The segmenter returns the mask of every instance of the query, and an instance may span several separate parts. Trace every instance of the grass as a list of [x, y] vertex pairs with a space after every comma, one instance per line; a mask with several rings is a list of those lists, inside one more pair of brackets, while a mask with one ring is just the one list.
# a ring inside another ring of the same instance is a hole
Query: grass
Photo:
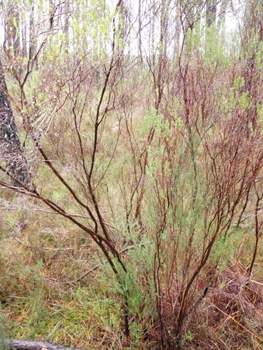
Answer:
[[[1, 240], [1, 275], [0, 284], [2, 312], [6, 332], [11, 338], [38, 339], [84, 348], [105, 349], [126, 349], [123, 334], [123, 291], [112, 275], [110, 268], [90, 238], [78, 229], [33, 200], [24, 201], [23, 197], [16, 195], [10, 199], [10, 194], [6, 191], [2, 196], [2, 206], [8, 208], [8, 215], [1, 214], [2, 235]], [[196, 211], [190, 211], [191, 201], [188, 202], [185, 192], [192, 177], [178, 177], [177, 198], [176, 204], [181, 202], [180, 192], [184, 195], [183, 206], [167, 216], [169, 225], [161, 232], [160, 243], [155, 229], [159, 224], [160, 206], [155, 206], [150, 193], [145, 198], [150, 204], [144, 224], [147, 235], [143, 238], [138, 236], [140, 230], [136, 224], [125, 233], [121, 224], [121, 214], [115, 213], [119, 232], [116, 237], [124, 239], [129, 243], [123, 253], [130, 272], [122, 277], [127, 292], [130, 312], [130, 349], [158, 349], [160, 341], [158, 314], [156, 307], [156, 286], [151, 275], [156, 269], [156, 249], [161, 251], [161, 260], [158, 268], [162, 308], [162, 317], [169, 336], [174, 337], [173, 325], [175, 321], [172, 307], [177, 308], [177, 299], [186, 280], [191, 276], [200, 255], [198, 247], [203, 239], [202, 233], [203, 225], [200, 215], [206, 206], [201, 203], [196, 206]], [[234, 225], [225, 242], [223, 237], [216, 242], [209, 262], [194, 283], [190, 296], [193, 302], [187, 301], [188, 316], [185, 321], [180, 342], [183, 349], [234, 348], [260, 349], [263, 343], [263, 316], [261, 312], [263, 301], [262, 266], [262, 242], [260, 242], [253, 278], [247, 280], [246, 269], [249, 265], [254, 245], [253, 235], [250, 234], [252, 222], [235, 229]], [[181, 250], [191, 242], [192, 223], [195, 223], [196, 233], [193, 238], [194, 246], [189, 252]], [[180, 262], [187, 264], [190, 254], [192, 258], [186, 272]], [[89, 271], [91, 272], [78, 281], [79, 277]], [[64, 201], [62, 195], [55, 198]], [[174, 249], [178, 249], [175, 259]], [[44, 190], [52, 192], [52, 188]], [[169, 271], [174, 275], [169, 277]]]

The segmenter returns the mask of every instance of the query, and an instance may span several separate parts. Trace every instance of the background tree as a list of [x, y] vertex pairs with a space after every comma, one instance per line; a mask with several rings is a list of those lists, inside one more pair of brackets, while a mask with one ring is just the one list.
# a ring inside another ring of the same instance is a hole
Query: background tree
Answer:
[[0, 145], [1, 157], [5, 159], [6, 165], [5, 173], [11, 175], [12, 181], [16, 186], [21, 187], [27, 188], [29, 186], [30, 182], [28, 174], [28, 168], [27, 163], [22, 150], [13, 114], [12, 108], [10, 104], [3, 68], [0, 61], [0, 120], [1, 124], [0, 133]]

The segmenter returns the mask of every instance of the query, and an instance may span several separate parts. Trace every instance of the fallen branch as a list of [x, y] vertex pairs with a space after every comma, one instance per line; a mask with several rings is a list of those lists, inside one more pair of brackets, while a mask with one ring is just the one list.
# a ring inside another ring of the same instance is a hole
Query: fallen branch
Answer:
[[[83, 349], [79, 349], [71, 347], [59, 345], [57, 345], [47, 342], [43, 341], [30, 341], [14, 339], [15, 340], [6, 339], [2, 340], [2, 341], [6, 349], [10, 348], [18, 350], [85, 350]], [[0, 349], [1, 347], [2, 343], [1, 345], [0, 343]]]

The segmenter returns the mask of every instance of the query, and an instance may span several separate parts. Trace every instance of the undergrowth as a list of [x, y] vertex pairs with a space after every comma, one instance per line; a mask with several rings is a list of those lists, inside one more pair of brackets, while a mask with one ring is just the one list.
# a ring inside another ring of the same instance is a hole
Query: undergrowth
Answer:
[[[44, 221], [39, 222], [37, 213], [27, 212], [21, 210], [2, 218], [2, 224], [7, 223], [10, 231], [3, 233], [1, 251], [1, 277], [0, 282], [2, 313], [5, 331], [8, 337], [15, 338], [42, 340], [84, 348], [103, 349], [125, 349], [125, 342], [122, 331], [123, 301], [123, 290], [119, 288], [118, 282], [114, 280], [108, 263], [102, 258], [92, 242], [79, 231], [64, 225], [59, 217], [46, 212]], [[249, 229], [245, 227], [237, 233], [230, 235], [226, 244], [223, 240], [218, 242], [210, 262], [194, 284], [192, 299], [195, 303], [187, 305], [189, 312], [182, 331], [181, 346], [185, 349], [221, 349], [233, 348], [260, 349], [262, 345], [263, 316], [261, 311], [263, 307], [262, 261], [260, 253], [254, 269], [253, 278], [248, 278], [247, 271], [253, 247], [253, 238], [247, 233]], [[153, 270], [155, 242], [148, 235], [146, 240], [135, 241], [136, 237], [128, 234], [129, 244], [123, 254], [132, 268], [124, 278], [129, 300], [131, 338], [129, 349], [160, 349], [160, 335], [158, 313], [156, 309], [155, 288], [151, 275]], [[171, 307], [175, 307], [181, 281], [175, 279], [170, 286], [163, 285], [162, 314], [168, 334], [170, 328], [173, 333], [174, 313]], [[13, 198], [13, 203], [20, 203], [21, 197]], [[221, 263], [215, 266], [220, 254]], [[167, 253], [173, 248], [169, 244], [167, 248]], [[259, 252], [263, 250], [262, 243], [259, 248]]]

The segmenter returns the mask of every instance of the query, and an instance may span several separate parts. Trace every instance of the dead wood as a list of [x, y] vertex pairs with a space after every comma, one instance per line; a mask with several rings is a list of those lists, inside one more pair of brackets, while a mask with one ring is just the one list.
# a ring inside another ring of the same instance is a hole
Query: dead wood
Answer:
[[[3, 345], [3, 348], [6, 349], [25, 350], [85, 350], [76, 348], [69, 346], [58, 345], [43, 341], [30, 341], [14, 339], [14, 340], [7, 339], [2, 341], [2, 344], [0, 344], [0, 349], [1, 349]], [[93, 350], [91, 349], [85, 349], [86, 350]]]

